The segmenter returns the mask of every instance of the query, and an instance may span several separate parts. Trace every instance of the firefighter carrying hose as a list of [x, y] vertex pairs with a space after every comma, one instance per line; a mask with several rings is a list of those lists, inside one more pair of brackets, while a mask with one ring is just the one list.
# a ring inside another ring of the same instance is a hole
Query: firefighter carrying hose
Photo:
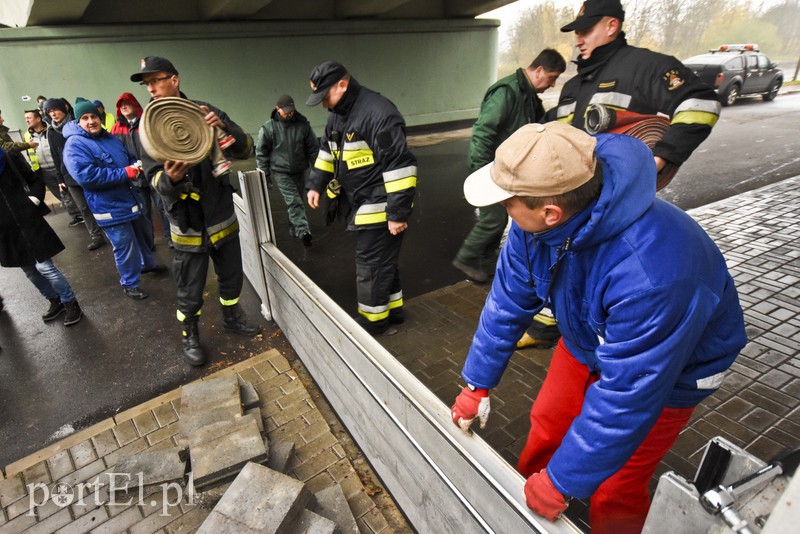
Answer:
[[[200, 345], [198, 323], [203, 302], [209, 259], [213, 261], [217, 275], [224, 330], [252, 337], [260, 331], [258, 326], [248, 322], [238, 303], [243, 284], [243, 272], [238, 227], [227, 171], [231, 164], [222, 156], [222, 151], [233, 156], [247, 156], [252, 146], [244, 131], [222, 111], [204, 102], [189, 101], [181, 91], [179, 73], [168, 59], [149, 55], [141, 61], [141, 70], [131, 76], [131, 80], [145, 86], [156, 104], [159, 99], [182, 100], [174, 105], [178, 113], [199, 113], [202, 124], [197, 136], [212, 128], [221, 136], [212, 139], [213, 151], [202, 150], [198, 160], [186, 161], [192, 154], [182, 157], [158, 157], [159, 162], [149, 161], [145, 172], [167, 207], [172, 241], [174, 245], [173, 273], [177, 287], [177, 317], [182, 325], [183, 359], [193, 367], [206, 363], [206, 353]], [[148, 148], [147, 119], [143, 116], [141, 131], [143, 145], [151, 157], [175, 143], [167, 128], [177, 121], [156, 121], [150, 128]], [[152, 141], [161, 138], [163, 143]]]

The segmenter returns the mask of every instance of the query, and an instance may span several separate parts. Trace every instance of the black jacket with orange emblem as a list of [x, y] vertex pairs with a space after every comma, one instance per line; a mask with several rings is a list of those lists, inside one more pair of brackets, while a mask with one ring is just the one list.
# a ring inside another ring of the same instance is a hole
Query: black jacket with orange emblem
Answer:
[[721, 106], [715, 92], [698, 78], [676, 58], [641, 48], [629, 46], [622, 32], [615, 40], [594, 50], [588, 60], [578, 59], [578, 74], [564, 85], [557, 107], [548, 111], [546, 120], [560, 120], [585, 130], [585, 114], [589, 104], [603, 104], [613, 109], [651, 115], [660, 114], [670, 118], [671, 124], [665, 135], [653, 148], [653, 154], [677, 165], [681, 165], [708, 136], [719, 117]]

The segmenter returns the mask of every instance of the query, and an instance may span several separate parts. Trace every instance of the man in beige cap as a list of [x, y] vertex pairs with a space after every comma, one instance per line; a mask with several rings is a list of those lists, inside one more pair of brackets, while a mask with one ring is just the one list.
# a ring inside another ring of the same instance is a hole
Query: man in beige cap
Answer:
[[531, 410], [531, 430], [516, 467], [527, 479], [524, 490], [529, 508], [553, 521], [572, 497], [591, 498], [590, 519], [593, 534], [640, 532], [649, 507], [648, 484], [658, 464], [687, 423], [695, 406], [719, 387], [724, 375], [746, 342], [742, 311], [722, 254], [705, 232], [685, 212], [655, 197], [656, 164], [647, 145], [629, 136], [608, 134], [593, 137], [569, 125], [557, 122], [523, 126], [498, 148], [495, 161], [472, 174], [463, 186], [467, 201], [478, 207], [501, 202], [514, 222], [498, 262], [497, 272], [462, 372], [467, 383], [452, 408], [452, 420], [467, 433], [476, 417], [484, 429], [489, 413], [489, 390], [497, 385], [521, 335], [532, 315], [547, 304], [553, 310], [562, 334], [542, 386]]

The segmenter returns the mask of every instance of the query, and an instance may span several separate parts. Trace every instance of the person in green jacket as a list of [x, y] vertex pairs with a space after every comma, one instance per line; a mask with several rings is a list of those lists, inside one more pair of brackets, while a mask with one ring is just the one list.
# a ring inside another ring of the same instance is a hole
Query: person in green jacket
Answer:
[[[566, 69], [566, 62], [558, 52], [552, 49], [544, 49], [527, 68], [520, 68], [514, 73], [498, 81], [487, 90], [482, 103], [479, 115], [474, 125], [468, 155], [468, 168], [471, 173], [493, 161], [497, 147], [519, 128], [527, 123], [542, 122], [545, 112], [538, 94], [554, 86], [557, 79]], [[474, 282], [485, 283], [493, 273], [501, 238], [509, 219], [504, 208], [497, 205], [480, 208], [478, 219], [462, 244], [452, 264]]]
[[277, 184], [287, 206], [292, 235], [301, 239], [304, 246], [311, 246], [312, 238], [303, 201], [304, 195], [304, 176], [306, 171], [317, 156], [319, 142], [307, 119], [296, 111], [294, 101], [290, 95], [282, 95], [278, 100], [269, 120], [263, 124], [259, 130], [255, 148], [257, 165], [265, 174], [269, 186], [272, 182], [272, 177]]

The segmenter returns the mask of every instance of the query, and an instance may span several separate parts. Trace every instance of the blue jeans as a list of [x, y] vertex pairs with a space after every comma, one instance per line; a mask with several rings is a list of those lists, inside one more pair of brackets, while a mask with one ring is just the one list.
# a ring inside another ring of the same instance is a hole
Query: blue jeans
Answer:
[[71, 287], [63, 275], [53, 263], [52, 259], [48, 259], [41, 262], [37, 262], [33, 265], [21, 266], [22, 269], [28, 278], [44, 297], [49, 300], [58, 297], [62, 303], [67, 302], [74, 301], [76, 298]]
[[104, 227], [103, 229], [112, 245], [117, 268], [120, 274], [120, 284], [124, 287], [137, 287], [142, 268], [151, 268], [156, 264], [151, 250], [147, 244], [148, 236], [152, 239], [151, 228], [141, 216], [131, 221]]

